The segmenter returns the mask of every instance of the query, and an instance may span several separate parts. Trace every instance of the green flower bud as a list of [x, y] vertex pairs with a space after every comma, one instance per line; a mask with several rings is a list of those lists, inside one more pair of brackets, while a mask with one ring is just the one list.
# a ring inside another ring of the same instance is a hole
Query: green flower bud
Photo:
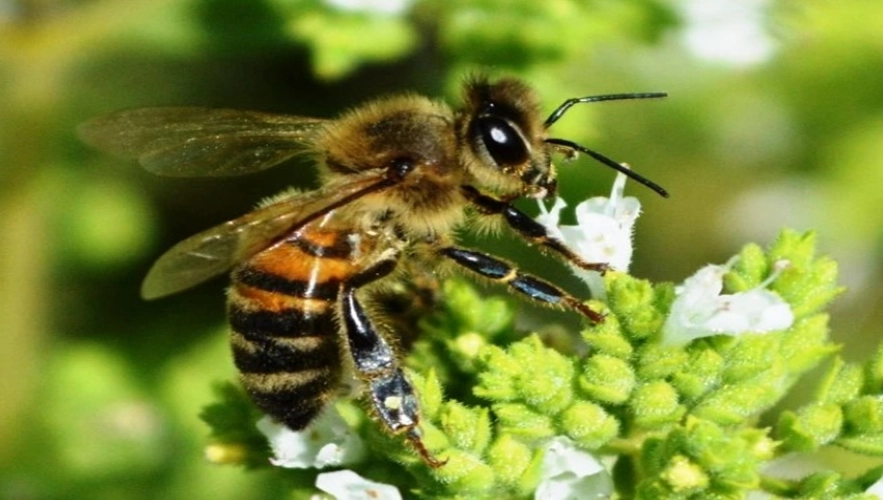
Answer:
[[636, 378], [631, 365], [624, 360], [606, 355], [599, 354], [588, 358], [584, 363], [582, 373], [578, 380], [580, 389], [590, 398], [604, 403], [617, 404], [625, 402], [629, 397], [632, 390], [636, 384]]
[[516, 486], [530, 465], [534, 454], [529, 447], [509, 435], [502, 435], [490, 445], [486, 454], [489, 465], [493, 468], [498, 480], [511, 487]]
[[605, 321], [594, 326], [590, 329], [583, 331], [582, 335], [592, 352], [609, 355], [623, 359], [627, 359], [631, 357], [633, 353], [633, 347], [626, 338], [622, 336], [619, 322], [615, 315], [608, 315], [605, 319]]
[[813, 314], [844, 290], [836, 285], [837, 269], [836, 263], [826, 257], [815, 258], [815, 250], [816, 236], [814, 232], [800, 233], [790, 230], [784, 230], [770, 249], [769, 254], [772, 260], [786, 259], [792, 264], [772, 286], [792, 307], [796, 318]]
[[816, 240], [816, 235], [814, 231], [810, 231], [803, 233], [790, 229], [783, 229], [769, 249], [768, 253], [772, 262], [781, 259], [786, 259], [790, 261], [794, 267], [801, 268], [805, 268], [811, 265], [815, 256]]
[[443, 398], [442, 388], [434, 369], [430, 369], [425, 379], [415, 372], [411, 370], [408, 371], [408, 375], [418, 395], [421, 406], [421, 413], [424, 419], [434, 419], [441, 407]]
[[751, 243], [744, 246], [740, 251], [730, 273], [725, 276], [724, 281], [726, 289], [732, 292], [737, 292], [746, 291], [758, 286], [770, 275], [771, 261], [764, 250], [757, 244]]
[[854, 452], [866, 455], [877, 456], [883, 456], [883, 435], [879, 434], [861, 434], [857, 435], [847, 437], [841, 437], [834, 442], [839, 446]]
[[845, 422], [850, 434], [874, 434], [883, 433], [883, 396], [877, 395], [872, 396], [863, 396], [847, 403], [844, 407], [844, 414]]
[[663, 323], [665, 318], [656, 306], [656, 297], [652, 286], [648, 281], [640, 280], [624, 274], [609, 271], [605, 277], [608, 296], [608, 306], [619, 319], [622, 326], [624, 335], [633, 340], [648, 338], [656, 333]]
[[686, 457], [679, 455], [672, 458], [670, 462], [662, 471], [660, 477], [672, 492], [681, 495], [687, 495], [696, 494], [704, 490], [708, 487], [710, 481], [708, 476], [700, 466], [692, 462]]
[[638, 354], [638, 359], [636, 363], [638, 378], [646, 380], [664, 378], [669, 376], [682, 370], [689, 361], [689, 355], [682, 346], [668, 346], [664, 347], [657, 344], [646, 344], [639, 349]]
[[755, 377], [738, 384], [724, 385], [708, 394], [691, 412], [694, 416], [712, 421], [722, 425], [735, 425], [743, 422], [748, 418], [761, 412], [773, 404], [784, 394], [785, 386], [781, 382], [782, 376], [782, 370], [775, 366], [771, 366], [769, 370], [760, 373]]
[[537, 413], [526, 405], [519, 403], [500, 403], [492, 406], [499, 430], [504, 433], [510, 433], [530, 441], [551, 437], [557, 433], [551, 417]]
[[756, 377], [759, 372], [769, 370], [773, 364], [784, 364], [784, 359], [779, 349], [780, 335], [772, 335], [745, 335], [739, 338], [737, 342], [733, 342], [720, 354], [726, 358], [726, 366], [721, 375], [722, 382], [726, 384], [739, 382]]
[[487, 305], [487, 301], [483, 300], [476, 290], [465, 282], [457, 280], [446, 280], [443, 286], [445, 310], [457, 319], [460, 326], [460, 331], [468, 331], [473, 330], [484, 331], [478, 326], [481, 325], [488, 319], [484, 313], [485, 306]]
[[513, 346], [512, 351], [515, 356], [522, 360], [522, 368], [519, 377], [519, 387], [523, 400], [541, 412], [551, 414], [557, 413], [572, 403], [573, 395], [572, 383], [574, 376], [573, 362], [552, 349], [546, 348], [535, 335], [525, 340], [533, 345], [528, 346], [524, 343], [520, 343]]
[[629, 405], [634, 424], [638, 428], [653, 428], [675, 422], [681, 418], [686, 410], [678, 401], [678, 394], [672, 386], [663, 381], [655, 381], [638, 386], [633, 392]]
[[818, 394], [817, 398], [819, 402], [835, 404], [843, 404], [856, 398], [861, 394], [864, 383], [864, 372], [861, 366], [854, 364], [848, 364], [838, 358], [836, 359], [831, 368], [819, 385]]
[[431, 469], [430, 472], [436, 481], [450, 490], [463, 494], [480, 494], [493, 488], [495, 480], [493, 469], [473, 454], [452, 448], [443, 456], [446, 461], [444, 466]]
[[828, 316], [824, 314], [817, 314], [796, 321], [789, 330], [781, 334], [780, 352], [785, 361], [787, 371], [795, 377], [816, 366], [821, 360], [840, 349], [837, 345], [830, 344], [828, 340]]
[[478, 377], [479, 383], [473, 388], [473, 392], [476, 396], [494, 401], [512, 401], [518, 399], [520, 394], [516, 387], [515, 382], [521, 370], [521, 366], [517, 360], [510, 356], [500, 347], [489, 345], [481, 351], [479, 358], [482, 366]]
[[776, 449], [780, 446], [778, 442], [769, 437], [769, 429], [749, 429], [740, 430], [740, 435], [745, 442], [749, 452], [756, 462], [763, 462], [771, 460], [776, 456]]
[[790, 449], [796, 451], [811, 451], [834, 440], [840, 433], [843, 422], [843, 415], [840, 406], [831, 404], [818, 404], [802, 408], [797, 413], [786, 411], [781, 415], [777, 428], [778, 433], [786, 446]]
[[490, 421], [487, 409], [480, 408], [476, 409], [470, 409], [454, 401], [449, 401], [444, 406], [439, 417], [440, 424], [455, 447], [477, 454], [481, 454], [489, 443], [491, 435]]
[[705, 394], [706, 392], [720, 384], [720, 372], [724, 365], [724, 360], [715, 350], [691, 345], [689, 362], [682, 366], [683, 371], [677, 373], [672, 376], [671, 383], [685, 399], [694, 400]]
[[598, 405], [586, 402], [577, 402], [567, 409], [560, 415], [558, 420], [562, 431], [582, 448], [595, 449], [601, 446], [618, 435], [619, 431], [619, 422]]
[[559, 412], [571, 404], [573, 398], [572, 383], [574, 375], [573, 363], [570, 359], [551, 349], [544, 346], [539, 338], [534, 335], [514, 344], [506, 351], [492, 346], [482, 352], [481, 360], [484, 366], [479, 376], [479, 385], [473, 389], [477, 396], [498, 401], [523, 401], [540, 412], [552, 414]]
[[845, 479], [835, 472], [825, 471], [812, 474], [803, 479], [795, 495], [796, 498], [856, 498], [851, 495], [856, 495], [862, 493], [857, 484]]

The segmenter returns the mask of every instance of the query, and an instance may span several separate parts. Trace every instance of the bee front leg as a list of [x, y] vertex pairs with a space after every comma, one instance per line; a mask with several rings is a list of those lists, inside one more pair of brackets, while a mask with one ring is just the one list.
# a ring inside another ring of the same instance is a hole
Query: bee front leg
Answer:
[[560, 288], [542, 279], [519, 270], [511, 264], [499, 258], [477, 251], [455, 247], [446, 247], [439, 250], [441, 255], [482, 276], [497, 282], [505, 284], [516, 291], [530, 298], [546, 305], [570, 308], [582, 314], [595, 323], [603, 322], [604, 316], [590, 308], [580, 301]]
[[424, 461], [431, 467], [439, 467], [445, 463], [434, 458], [425, 447], [418, 427], [419, 419], [419, 405], [415, 392], [399, 366], [392, 349], [375, 328], [355, 295], [356, 288], [350, 287], [343, 290], [342, 299], [342, 311], [344, 327], [357, 374], [368, 384], [372, 404], [382, 422], [392, 433], [404, 433]]
[[587, 262], [561, 241], [549, 234], [545, 226], [535, 220], [509, 203], [484, 194], [471, 186], [463, 186], [462, 190], [470, 201], [475, 205], [482, 214], [489, 215], [500, 215], [515, 232], [531, 244], [540, 245], [558, 254], [568, 262], [582, 269], [592, 271], [605, 272], [608, 268], [608, 264]]

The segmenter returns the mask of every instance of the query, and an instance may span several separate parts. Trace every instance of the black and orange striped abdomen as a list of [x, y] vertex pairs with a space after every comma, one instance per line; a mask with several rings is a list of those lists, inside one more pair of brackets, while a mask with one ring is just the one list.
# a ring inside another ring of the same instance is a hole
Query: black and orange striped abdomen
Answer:
[[307, 426], [339, 389], [344, 351], [340, 337], [336, 306], [341, 285], [360, 270], [353, 256], [361, 253], [360, 239], [343, 230], [313, 229], [308, 225], [288, 238], [257, 254], [234, 271], [228, 301], [228, 313], [232, 331], [231, 341], [235, 364], [240, 372], [242, 383], [260, 409], [293, 430], [298, 430]]

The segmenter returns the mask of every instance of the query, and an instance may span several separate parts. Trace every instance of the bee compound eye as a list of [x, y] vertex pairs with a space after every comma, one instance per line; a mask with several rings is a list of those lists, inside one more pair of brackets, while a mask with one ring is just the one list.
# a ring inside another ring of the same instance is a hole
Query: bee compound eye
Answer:
[[475, 130], [473, 139], [480, 142], [483, 147], [498, 166], [512, 166], [525, 163], [529, 158], [529, 153], [527, 145], [521, 135], [511, 123], [502, 118], [494, 116], [479, 116], [474, 123]]

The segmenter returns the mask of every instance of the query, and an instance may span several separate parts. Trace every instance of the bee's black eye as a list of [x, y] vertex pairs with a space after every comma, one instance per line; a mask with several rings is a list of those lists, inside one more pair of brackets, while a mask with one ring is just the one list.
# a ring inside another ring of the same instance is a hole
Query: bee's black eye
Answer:
[[507, 120], [494, 116], [481, 116], [475, 119], [473, 136], [484, 148], [498, 166], [513, 166], [523, 164], [529, 160], [529, 151], [522, 137], [515, 128]]

